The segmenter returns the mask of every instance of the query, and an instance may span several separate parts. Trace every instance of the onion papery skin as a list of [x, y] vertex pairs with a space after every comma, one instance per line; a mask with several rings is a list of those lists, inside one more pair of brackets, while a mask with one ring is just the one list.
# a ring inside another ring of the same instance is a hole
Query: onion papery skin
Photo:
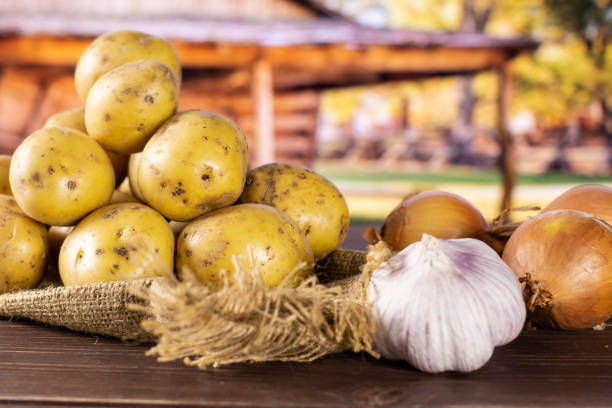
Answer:
[[490, 238], [486, 235], [485, 231], [488, 227], [488, 223], [481, 214], [471, 203], [459, 196], [451, 193], [440, 191], [429, 191], [410, 196], [402, 201], [387, 217], [381, 230], [382, 239], [395, 251], [399, 251], [411, 244], [420, 241], [423, 234], [427, 234], [442, 239], [473, 238], [489, 242]]
[[491, 357], [495, 347], [508, 343], [519, 335], [524, 325], [526, 313], [519, 282], [513, 272], [489, 246], [482, 241], [469, 238], [465, 239], [440, 240], [425, 234], [422, 240], [409, 246], [384, 262], [373, 272], [369, 285], [369, 296], [375, 328], [373, 335], [375, 347], [383, 357], [393, 360], [404, 360], [419, 370], [431, 373], [450, 371], [469, 372], [481, 368]]
[[541, 213], [559, 210], [575, 210], [585, 212], [593, 215], [612, 225], [612, 188], [606, 186], [594, 184], [586, 184], [571, 188], [559, 196], [543, 209]]
[[530, 289], [528, 284], [524, 284], [523, 293], [529, 312], [528, 316], [534, 323], [551, 328], [570, 330], [590, 328], [607, 320], [612, 314], [612, 226], [587, 213], [571, 210], [557, 210], [543, 213], [524, 222], [511, 236], [505, 248], [502, 258], [521, 280], [531, 280], [543, 297], [534, 297], [535, 290]]

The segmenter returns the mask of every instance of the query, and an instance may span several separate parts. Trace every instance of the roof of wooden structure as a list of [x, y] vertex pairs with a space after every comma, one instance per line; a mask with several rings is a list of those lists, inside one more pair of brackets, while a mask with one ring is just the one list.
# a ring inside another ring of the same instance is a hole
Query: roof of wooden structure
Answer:
[[[382, 79], [401, 79], [405, 77], [463, 73], [498, 67], [522, 51], [537, 47], [537, 42], [524, 38], [496, 38], [480, 34], [414, 31], [367, 27], [354, 22], [316, 0], [193, 0], [170, 5], [166, 0], [132, 0], [128, 2], [109, 2], [100, 8], [94, 2], [75, 2], [71, 0], [0, 3], [0, 63], [11, 64], [73, 65], [92, 38], [109, 31], [130, 29], [152, 33], [172, 40], [177, 46], [184, 68], [238, 68], [251, 66], [256, 59], [266, 58], [275, 69], [288, 69], [296, 71], [340, 71], [361, 73], [352, 82], [372, 83]], [[379, 77], [366, 79], [365, 73], [376, 73]]]

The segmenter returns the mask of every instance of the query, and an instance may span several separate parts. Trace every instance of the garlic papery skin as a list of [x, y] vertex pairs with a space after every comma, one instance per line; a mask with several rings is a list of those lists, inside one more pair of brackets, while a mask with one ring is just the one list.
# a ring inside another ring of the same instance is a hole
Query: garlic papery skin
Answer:
[[444, 240], [424, 234], [421, 240], [410, 245], [384, 262], [373, 272], [369, 285], [369, 294], [375, 326], [374, 343], [377, 350], [388, 359], [405, 360], [417, 369], [431, 373], [449, 371], [469, 372], [482, 367], [490, 358], [495, 347], [512, 341], [521, 331], [525, 321], [526, 313], [520, 284], [515, 274], [488, 245], [479, 240], [469, 238]]

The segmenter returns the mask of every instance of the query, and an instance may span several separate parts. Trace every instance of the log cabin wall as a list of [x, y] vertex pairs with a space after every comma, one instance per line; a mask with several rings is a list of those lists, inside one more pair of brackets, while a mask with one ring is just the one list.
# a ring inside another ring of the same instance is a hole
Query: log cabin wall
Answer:
[[[66, 109], [84, 106], [76, 92], [74, 84], [72, 68], [52, 67], [4, 66], [0, 72], [0, 153], [11, 154], [23, 138], [42, 127], [48, 118], [55, 113]], [[220, 75], [202, 70], [186, 70], [179, 98], [179, 110], [194, 109], [202, 109], [223, 114], [234, 120], [243, 131], [251, 147], [250, 151], [253, 156], [256, 152], [255, 125], [255, 104], [246, 81], [251, 77], [240, 80], [238, 86], [224, 85], [223, 77], [228, 82], [238, 73]], [[275, 160], [310, 165], [314, 157], [314, 143], [317, 113], [319, 104], [319, 92], [312, 90], [292, 90], [281, 87], [274, 95], [273, 108], [274, 112]], [[210, 84], [216, 82], [222, 85], [213, 88]]]

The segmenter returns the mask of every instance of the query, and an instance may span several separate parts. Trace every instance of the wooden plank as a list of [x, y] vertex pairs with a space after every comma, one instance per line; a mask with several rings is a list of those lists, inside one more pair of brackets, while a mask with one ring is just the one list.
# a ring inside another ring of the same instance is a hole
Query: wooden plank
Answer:
[[256, 142], [255, 151], [255, 161], [254, 165], [257, 166], [275, 161], [275, 144], [274, 133], [275, 129], [274, 108], [273, 102], [274, 98], [272, 68], [269, 62], [263, 58], [254, 63], [252, 76], [253, 78], [252, 89], [253, 101], [255, 108], [255, 114], [254, 133]]
[[[0, 405], [30, 407], [34, 406], [149, 407], [176, 406], [225, 407], [252, 406], [268, 408], [316, 406], [321, 408], [403, 406], [576, 406], [609, 406], [612, 393], [608, 387], [612, 379], [612, 332], [609, 325], [605, 331], [584, 330], [569, 332], [542, 329], [525, 331], [510, 344], [496, 349], [490, 361], [480, 370], [468, 374], [448, 373], [435, 375], [420, 373], [405, 363], [374, 359], [363, 354], [341, 353], [307, 364], [285, 363], [238, 364], [225, 367], [201, 370], [185, 366], [181, 362], [159, 363], [144, 354], [148, 346], [70, 332], [65, 330], [22, 322], [0, 320]], [[344, 248], [365, 249], [366, 243], [361, 236], [366, 226], [381, 227], [376, 223], [362, 225], [353, 223], [350, 227]]]
[[[178, 51], [183, 67], [190, 68], [248, 68], [259, 58], [263, 58], [276, 68], [285, 68], [307, 70], [322, 70], [339, 69], [355, 72], [411, 72], [428, 75], [450, 72], [472, 71], [498, 67], [514, 55], [501, 48], [449, 48], [445, 47], [425, 48], [415, 48], [396, 46], [369, 46], [357, 49], [338, 45], [312, 45], [281, 47], [223, 43], [194, 43], [182, 41], [173, 41]], [[81, 54], [92, 40], [87, 38], [40, 36], [9, 36], [0, 38], [0, 64], [35, 64], [69, 66], [74, 66]]]

